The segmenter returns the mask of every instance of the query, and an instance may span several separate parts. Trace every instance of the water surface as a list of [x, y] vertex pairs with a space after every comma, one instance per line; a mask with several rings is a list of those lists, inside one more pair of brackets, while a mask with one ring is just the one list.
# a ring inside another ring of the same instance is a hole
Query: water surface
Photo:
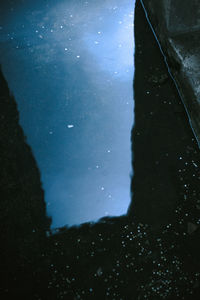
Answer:
[[127, 0], [81, 1], [24, 1], [20, 0], [14, 4], [9, 0], [3, 7], [1, 21], [1, 37], [0, 41], [1, 63], [10, 87], [16, 98], [20, 115], [20, 121], [32, 149], [41, 173], [41, 178], [44, 190], [48, 213], [52, 218], [54, 227], [77, 224], [89, 221], [94, 221], [104, 216], [111, 215], [118, 216], [126, 213], [130, 202], [131, 149], [130, 134], [133, 123], [133, 94], [132, 85], [134, 68], [133, 63], [134, 44], [133, 35], [133, 21], [134, 1]]

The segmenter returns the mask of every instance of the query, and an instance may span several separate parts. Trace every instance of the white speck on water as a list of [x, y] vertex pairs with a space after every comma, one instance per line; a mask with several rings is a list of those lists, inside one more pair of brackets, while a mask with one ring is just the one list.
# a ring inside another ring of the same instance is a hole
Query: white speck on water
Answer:
[[80, 58], [80, 55], [75, 56], [78, 58]]
[[104, 190], [106, 189], [103, 187], [101, 187], [102, 192]]
[[69, 128], [73, 128], [75, 126], [71, 124], [70, 124], [66, 126]]

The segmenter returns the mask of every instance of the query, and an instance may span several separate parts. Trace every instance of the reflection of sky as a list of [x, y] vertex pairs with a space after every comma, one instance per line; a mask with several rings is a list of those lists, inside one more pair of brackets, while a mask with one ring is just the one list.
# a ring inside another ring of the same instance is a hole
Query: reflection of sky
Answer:
[[17, 101], [20, 112], [20, 120], [39, 166], [47, 204], [48, 212], [53, 218], [53, 227], [57, 226], [77, 224], [82, 222], [95, 220], [106, 215], [120, 215], [126, 213], [130, 200], [130, 182], [131, 164], [130, 133], [133, 122], [133, 99], [132, 90], [133, 68], [133, 18], [134, 2], [129, 0], [122, 0], [82, 1], [78, 0], [68, 1], [26, 1], [20, 0], [14, 6], [9, 0], [3, 9], [1, 29], [1, 54], [3, 70]]

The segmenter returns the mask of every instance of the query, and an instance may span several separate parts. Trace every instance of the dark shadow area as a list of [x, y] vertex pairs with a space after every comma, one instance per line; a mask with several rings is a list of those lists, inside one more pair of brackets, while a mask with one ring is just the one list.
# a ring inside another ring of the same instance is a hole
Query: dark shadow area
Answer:
[[69, 300], [84, 299], [141, 300], [148, 299], [153, 300], [162, 299], [173, 300], [178, 299], [197, 300], [200, 292], [200, 247], [199, 212], [200, 208], [199, 179], [199, 151], [186, 118], [184, 110], [171, 80], [168, 75], [157, 45], [146, 21], [143, 10], [137, 1], [135, 19], [136, 51], [135, 57], [136, 67], [135, 81], [136, 125], [133, 131], [133, 143], [135, 176], [133, 180], [133, 198], [129, 216], [102, 219], [97, 223], [86, 223], [79, 227], [61, 228], [51, 233], [49, 229], [50, 221], [47, 217], [39, 171], [18, 121], [18, 114], [15, 102], [2, 75], [0, 80], [1, 104], [0, 116], [1, 124], [1, 178], [0, 203], [1, 213], [0, 217], [1, 231], [1, 279], [0, 283], [1, 299], [28, 299], [47, 300], [64, 299]]
[[0, 187], [0, 224], [1, 240], [0, 244], [1, 262], [1, 266], [0, 270], [1, 276], [1, 290], [8, 293], [10, 297], [20, 291], [30, 296], [35, 287], [34, 284], [35, 276], [41, 266], [41, 253], [44, 247], [44, 242], [46, 238], [46, 232], [50, 227], [50, 220], [46, 215], [46, 206], [40, 180], [40, 175], [30, 147], [26, 143], [26, 139], [19, 124], [19, 115], [14, 97], [10, 93], [7, 84], [0, 71], [0, 133], [0, 164], [1, 168]]
[[[133, 166], [134, 172], [134, 177], [132, 181], [132, 203], [129, 210], [129, 215], [134, 215], [141, 221], [158, 226], [164, 224], [173, 222], [176, 218], [176, 207], [184, 202], [184, 197], [187, 197], [188, 211], [192, 208], [196, 202], [197, 196], [199, 192], [199, 164], [200, 160], [199, 149], [190, 127], [186, 113], [173, 81], [169, 75], [162, 55], [148, 23], [145, 19], [144, 11], [138, 1], [136, 6], [135, 23], [135, 77], [134, 81], [135, 101], [135, 126], [132, 133], [132, 141], [134, 160]], [[178, 64], [174, 64], [173, 68], [179, 68]]]

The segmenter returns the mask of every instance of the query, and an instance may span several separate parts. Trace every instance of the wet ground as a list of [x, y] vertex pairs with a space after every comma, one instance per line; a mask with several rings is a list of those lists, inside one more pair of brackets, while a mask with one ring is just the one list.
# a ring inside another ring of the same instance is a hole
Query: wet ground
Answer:
[[[133, 197], [129, 215], [124, 217], [106, 218], [97, 223], [87, 223], [79, 227], [61, 228], [51, 232], [44, 212], [44, 199], [39, 181], [39, 173], [35, 171], [35, 180], [41, 200], [34, 208], [30, 209], [31, 197], [36, 189], [32, 181], [26, 181], [26, 169], [21, 167], [23, 160], [19, 160], [22, 151], [27, 154], [32, 167], [36, 165], [30, 150], [25, 143], [21, 129], [19, 128], [16, 109], [14, 101], [10, 109], [6, 85], [2, 91], [5, 110], [2, 119], [2, 134], [5, 146], [3, 154], [2, 167], [9, 177], [9, 186], [4, 193], [3, 217], [0, 222], [7, 225], [2, 233], [2, 241], [4, 264], [1, 270], [1, 290], [5, 299], [11, 299], [19, 295], [23, 299], [84, 299], [121, 299], [125, 300], [162, 299], [172, 300], [177, 299], [199, 300], [200, 285], [199, 244], [200, 233], [199, 224], [200, 199], [199, 174], [200, 154], [181, 101], [165, 66], [164, 61], [147, 22], [143, 10], [138, 1], [136, 6], [135, 27], [135, 39], [136, 43], [135, 64], [136, 69], [134, 85], [135, 93], [135, 126], [133, 132], [133, 157], [135, 174], [132, 185]], [[16, 209], [13, 213], [13, 203], [16, 193], [21, 201], [14, 201]], [[15, 259], [5, 259], [7, 253], [15, 254]], [[21, 151], [16, 152], [15, 146], [18, 140]], [[20, 219], [21, 226], [15, 228], [14, 224]], [[22, 185], [16, 184], [17, 178], [22, 178]], [[20, 167], [21, 177], [16, 175]], [[8, 195], [10, 206], [6, 206]], [[39, 211], [41, 219], [37, 219]], [[23, 207], [24, 215], [20, 212]]]

